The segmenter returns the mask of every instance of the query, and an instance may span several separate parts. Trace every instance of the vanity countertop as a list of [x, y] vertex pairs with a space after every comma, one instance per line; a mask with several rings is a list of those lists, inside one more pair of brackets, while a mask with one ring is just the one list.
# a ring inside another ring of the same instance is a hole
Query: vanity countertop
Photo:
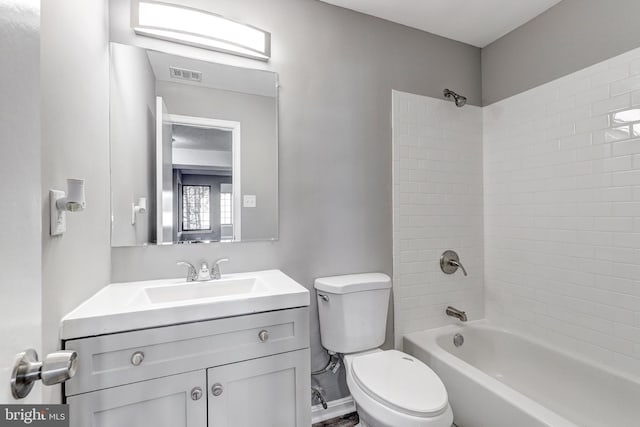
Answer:
[[262, 271], [222, 275], [221, 279], [199, 282], [186, 282], [184, 278], [109, 284], [64, 317], [60, 325], [60, 339], [65, 340], [149, 328], [228, 317], [306, 306], [310, 304], [309, 291], [301, 285], [279, 270]]

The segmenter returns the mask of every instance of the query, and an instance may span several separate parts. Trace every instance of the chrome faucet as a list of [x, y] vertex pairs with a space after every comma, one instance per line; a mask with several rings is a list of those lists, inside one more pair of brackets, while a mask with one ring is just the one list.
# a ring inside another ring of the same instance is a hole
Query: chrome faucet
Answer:
[[467, 317], [466, 312], [462, 311], [450, 306], [446, 307], [446, 312], [447, 316], [453, 317], [458, 319], [463, 322], [467, 322]]
[[199, 281], [206, 281], [211, 280], [211, 273], [207, 264], [205, 261], [202, 261], [200, 265], [200, 269], [197, 276], [196, 280]]
[[187, 266], [188, 270], [186, 280], [187, 282], [202, 281], [217, 280], [221, 278], [221, 274], [220, 263], [230, 260], [227, 258], [222, 258], [217, 260], [212, 263], [211, 268], [209, 268], [208, 264], [204, 261], [201, 262], [200, 269], [198, 270], [190, 263], [185, 261], [181, 261], [177, 262], [177, 265]]

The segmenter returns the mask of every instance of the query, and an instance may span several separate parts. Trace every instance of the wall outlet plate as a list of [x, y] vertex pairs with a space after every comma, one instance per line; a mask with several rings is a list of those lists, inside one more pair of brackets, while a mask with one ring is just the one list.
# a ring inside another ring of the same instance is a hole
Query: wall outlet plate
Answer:
[[255, 208], [257, 205], [257, 199], [256, 195], [244, 195], [243, 198], [243, 207], [246, 208]]
[[64, 198], [66, 195], [64, 191], [54, 190], [50, 190], [49, 194], [50, 198], [50, 235], [55, 236], [62, 235], [66, 230], [66, 211], [58, 209], [56, 205], [57, 200]]

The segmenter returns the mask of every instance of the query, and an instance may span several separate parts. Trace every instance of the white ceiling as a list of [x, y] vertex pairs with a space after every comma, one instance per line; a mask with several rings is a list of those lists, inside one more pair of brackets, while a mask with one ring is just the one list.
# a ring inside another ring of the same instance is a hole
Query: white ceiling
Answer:
[[321, 0], [321, 1], [353, 10], [412, 27], [448, 38], [479, 47], [484, 47], [494, 41], [532, 19], [562, 0]]
[[172, 124], [172, 132], [173, 142], [172, 147], [176, 149], [186, 149], [212, 151], [232, 151], [232, 134], [230, 130], [226, 130], [214, 128], [209, 128], [194, 126]]
[[[158, 80], [197, 86], [203, 86], [225, 90], [270, 97], [277, 97], [277, 76], [274, 72], [232, 66], [193, 59], [150, 50], [147, 50], [147, 55], [156, 78]], [[186, 80], [177, 80], [170, 76], [169, 70], [171, 66], [202, 72], [202, 82], [194, 82]]]

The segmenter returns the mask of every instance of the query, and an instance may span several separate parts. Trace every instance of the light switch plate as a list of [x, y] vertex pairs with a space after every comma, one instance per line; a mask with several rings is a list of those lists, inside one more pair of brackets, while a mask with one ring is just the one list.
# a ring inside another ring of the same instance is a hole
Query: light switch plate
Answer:
[[257, 205], [257, 199], [256, 195], [244, 195], [243, 198], [243, 207], [248, 208], [255, 208]]
[[66, 230], [66, 211], [61, 210], [57, 209], [56, 203], [58, 199], [64, 198], [66, 195], [64, 191], [50, 190], [50, 235], [55, 236], [62, 235]]

